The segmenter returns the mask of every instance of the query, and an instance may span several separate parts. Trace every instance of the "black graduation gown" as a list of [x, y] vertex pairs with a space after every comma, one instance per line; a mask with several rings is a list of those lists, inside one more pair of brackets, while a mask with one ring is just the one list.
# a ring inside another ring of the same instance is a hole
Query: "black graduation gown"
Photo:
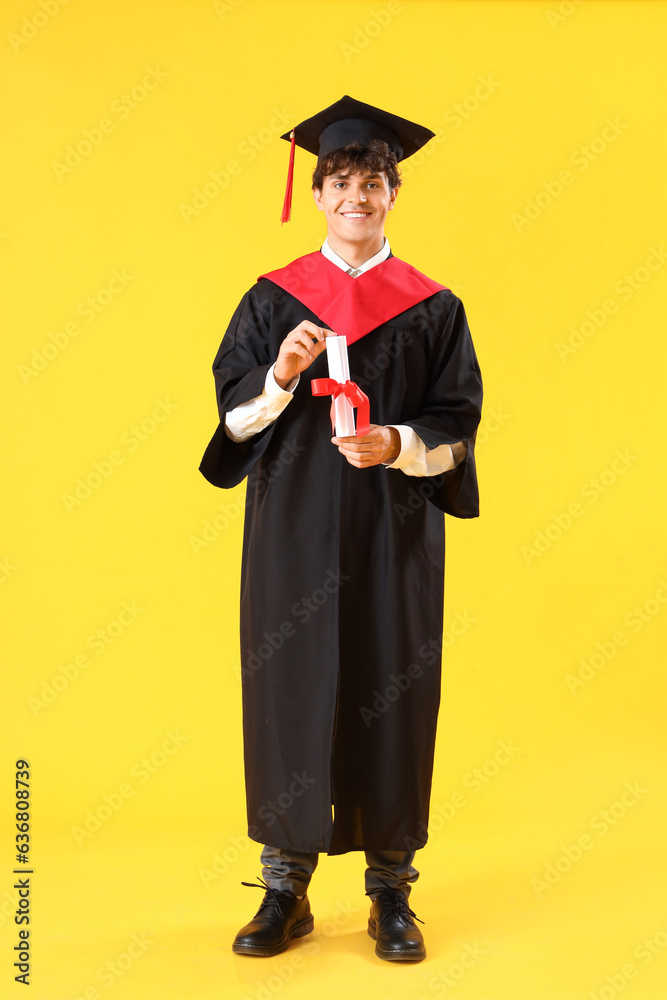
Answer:
[[224, 413], [260, 394], [268, 371], [286, 335], [303, 320], [330, 325], [269, 279], [260, 280], [245, 294], [230, 323], [214, 363], [220, 424], [202, 459], [200, 470], [213, 485], [230, 489], [248, 476], [241, 575], [241, 648], [244, 752], [249, 837], [270, 846], [333, 854], [368, 848], [407, 851], [425, 845], [440, 689], [445, 544], [443, 511], [463, 519], [479, 515], [474, 443], [482, 402], [482, 379], [461, 300], [449, 290], [439, 291], [348, 345], [351, 376], [369, 396], [372, 424], [410, 424], [428, 447], [467, 440], [467, 457], [454, 469], [434, 477], [414, 477], [383, 466], [355, 469], [331, 443], [330, 397], [313, 397], [309, 381], [329, 375], [325, 351], [303, 374], [290, 402], [274, 423], [245, 442], [235, 443], [223, 433]]

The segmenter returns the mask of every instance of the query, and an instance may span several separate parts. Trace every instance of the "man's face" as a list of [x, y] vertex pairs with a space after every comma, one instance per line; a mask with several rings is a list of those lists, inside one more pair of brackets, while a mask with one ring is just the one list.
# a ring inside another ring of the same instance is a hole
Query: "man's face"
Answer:
[[398, 188], [391, 189], [384, 171], [379, 173], [365, 172], [351, 173], [346, 169], [324, 177], [322, 191], [313, 188], [314, 200], [319, 210], [325, 213], [329, 235], [335, 237], [342, 242], [364, 242], [383, 235], [384, 225], [388, 211], [392, 208], [398, 193]]

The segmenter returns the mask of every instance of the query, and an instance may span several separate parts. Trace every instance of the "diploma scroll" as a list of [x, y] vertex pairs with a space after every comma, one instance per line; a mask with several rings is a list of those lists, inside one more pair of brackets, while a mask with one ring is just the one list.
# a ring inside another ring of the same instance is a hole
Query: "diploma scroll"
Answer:
[[[326, 344], [329, 369], [329, 378], [312, 379], [311, 390], [314, 396], [332, 395], [331, 422], [337, 436], [343, 437], [354, 436], [360, 437], [370, 433], [370, 410], [369, 399], [356, 383], [350, 381], [346, 337], [333, 335], [326, 338]], [[355, 430], [354, 408], [358, 410]]]
[[[350, 379], [347, 343], [345, 336], [327, 336], [326, 340], [327, 358], [330, 378], [339, 383], [345, 383]], [[335, 426], [336, 436], [355, 436], [354, 407], [345, 395], [340, 394], [333, 401], [335, 420]]]

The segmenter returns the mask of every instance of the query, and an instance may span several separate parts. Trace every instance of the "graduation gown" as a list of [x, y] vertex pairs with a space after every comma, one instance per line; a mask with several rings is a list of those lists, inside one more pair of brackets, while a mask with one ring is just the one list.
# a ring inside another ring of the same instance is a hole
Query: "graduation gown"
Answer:
[[[237, 307], [213, 364], [220, 421], [199, 468], [216, 487], [231, 488], [248, 476], [241, 575], [241, 650], [244, 753], [249, 837], [261, 843], [299, 851], [335, 854], [368, 848], [407, 851], [426, 844], [441, 670], [445, 539], [443, 512], [466, 519], [479, 515], [474, 443], [481, 412], [482, 381], [463, 306], [458, 296], [393, 256], [354, 279], [317, 252], [258, 279]], [[311, 395], [310, 380], [329, 376], [325, 351], [302, 374], [292, 399], [274, 423], [240, 444], [224, 434], [224, 413], [262, 393], [266, 374], [287, 334], [305, 318], [347, 336], [351, 377], [369, 397], [372, 424], [409, 424], [429, 448], [467, 440], [467, 456], [457, 467], [434, 477], [416, 477], [382, 466], [360, 469], [351, 466], [331, 442], [330, 399]]]

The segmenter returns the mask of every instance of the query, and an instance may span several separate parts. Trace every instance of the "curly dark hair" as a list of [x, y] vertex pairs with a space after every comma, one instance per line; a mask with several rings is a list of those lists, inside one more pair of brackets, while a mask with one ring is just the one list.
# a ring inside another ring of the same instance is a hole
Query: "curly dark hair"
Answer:
[[319, 161], [312, 175], [312, 187], [321, 191], [325, 177], [346, 169], [353, 173], [361, 171], [377, 173], [385, 171], [390, 189], [398, 188], [401, 184], [401, 180], [396, 157], [386, 142], [379, 140], [372, 140], [364, 146], [354, 142], [333, 151]]

